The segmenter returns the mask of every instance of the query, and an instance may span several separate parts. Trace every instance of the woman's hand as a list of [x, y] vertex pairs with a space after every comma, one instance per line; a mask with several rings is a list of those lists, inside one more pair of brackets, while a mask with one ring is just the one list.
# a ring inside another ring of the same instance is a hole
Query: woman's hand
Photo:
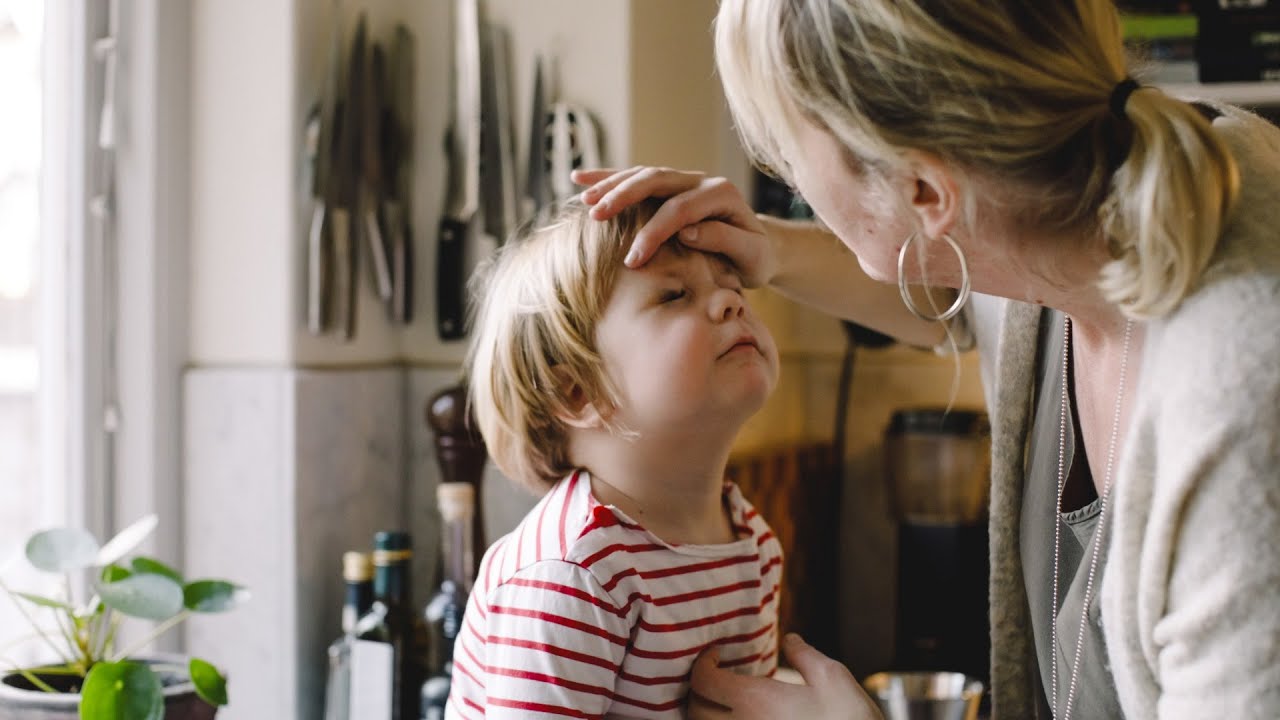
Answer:
[[574, 171], [572, 178], [576, 183], [590, 186], [581, 193], [582, 201], [592, 206], [591, 217], [597, 220], [608, 219], [627, 207], [650, 197], [668, 198], [659, 210], [636, 235], [625, 263], [632, 268], [642, 265], [673, 235], [691, 248], [726, 255], [743, 275], [743, 282], [749, 286], [767, 285], [777, 272], [778, 259], [772, 239], [738, 189], [725, 178], [708, 178], [702, 173], [650, 167], [636, 167], [620, 171], [606, 169]]
[[690, 720], [707, 720], [723, 718], [773, 720], [784, 718], [811, 720], [880, 720], [882, 716], [877, 707], [843, 665], [823, 655], [792, 633], [782, 641], [782, 652], [805, 680], [806, 685], [795, 685], [767, 678], [743, 676], [718, 668], [717, 651], [713, 648], [704, 652], [693, 666], [689, 713]]

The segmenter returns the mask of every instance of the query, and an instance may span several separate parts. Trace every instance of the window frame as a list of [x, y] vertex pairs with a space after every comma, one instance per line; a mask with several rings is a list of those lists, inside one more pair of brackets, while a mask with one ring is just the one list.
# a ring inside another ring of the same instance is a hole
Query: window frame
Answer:
[[[75, 0], [46, 0], [44, 42], [45, 74], [41, 208], [43, 238], [41, 360], [41, 454], [49, 491], [43, 512], [47, 521], [85, 527], [103, 541], [144, 514], [157, 513], [161, 523], [143, 551], [174, 567], [182, 566], [182, 371], [188, 359], [188, 267], [189, 3], [163, 0], [112, 0], [86, 3]], [[115, 34], [114, 152], [103, 151], [98, 141], [106, 83], [99, 38]], [[107, 230], [101, 233], [93, 202], [105, 192], [110, 196]], [[157, 643], [158, 650], [178, 650], [179, 639], [170, 632]]]

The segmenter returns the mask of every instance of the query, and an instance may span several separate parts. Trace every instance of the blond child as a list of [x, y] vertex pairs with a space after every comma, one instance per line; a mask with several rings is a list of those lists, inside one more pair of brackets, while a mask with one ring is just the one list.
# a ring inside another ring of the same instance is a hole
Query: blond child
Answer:
[[778, 592], [782, 569], [781, 547], [767, 525], [724, 475], [729, 450], [742, 425], [764, 402], [777, 383], [779, 356], [769, 332], [748, 307], [739, 276], [723, 258], [667, 243], [643, 269], [628, 270], [621, 261], [637, 230], [658, 207], [651, 201], [603, 223], [588, 219], [586, 208], [573, 202], [548, 224], [503, 247], [484, 273], [469, 363], [472, 407], [492, 457], [504, 474], [546, 495], [513, 532], [492, 544], [482, 562], [454, 654], [453, 683], [447, 718], [683, 717], [690, 669], [699, 652], [716, 645], [722, 665], [746, 674], [771, 675], [776, 668]]

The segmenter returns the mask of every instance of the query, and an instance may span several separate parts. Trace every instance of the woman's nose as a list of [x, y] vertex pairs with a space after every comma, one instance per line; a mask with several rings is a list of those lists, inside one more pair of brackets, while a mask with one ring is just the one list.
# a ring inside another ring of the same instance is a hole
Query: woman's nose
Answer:
[[726, 288], [718, 288], [713, 295], [710, 308], [710, 313], [713, 321], [720, 322], [726, 321], [744, 314], [746, 307], [745, 299], [739, 292]]

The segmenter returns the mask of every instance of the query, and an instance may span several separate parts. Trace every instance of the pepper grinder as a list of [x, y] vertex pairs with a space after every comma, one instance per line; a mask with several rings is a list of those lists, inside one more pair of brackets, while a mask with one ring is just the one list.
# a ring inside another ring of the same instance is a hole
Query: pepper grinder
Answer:
[[440, 472], [440, 482], [467, 482], [475, 487], [475, 511], [473, 527], [476, 568], [487, 545], [484, 539], [484, 521], [482, 485], [484, 468], [487, 460], [487, 451], [482, 437], [467, 411], [467, 391], [464, 383], [444, 389], [429, 399], [425, 413], [425, 419], [434, 436], [437, 460]]

